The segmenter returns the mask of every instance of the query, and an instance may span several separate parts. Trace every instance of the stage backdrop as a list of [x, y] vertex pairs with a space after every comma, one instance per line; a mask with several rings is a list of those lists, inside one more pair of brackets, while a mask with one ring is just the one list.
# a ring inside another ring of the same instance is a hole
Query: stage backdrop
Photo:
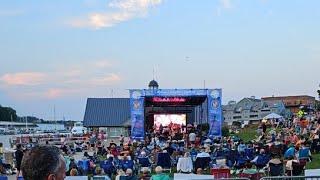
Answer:
[[206, 96], [208, 104], [208, 122], [210, 127], [209, 134], [210, 137], [221, 136], [222, 114], [221, 100], [222, 100], [222, 89], [142, 89], [144, 90], [138, 89], [131, 89], [130, 92], [130, 98], [131, 120], [131, 137], [134, 139], [144, 139], [145, 134], [144, 125], [144, 107], [145, 97], [189, 97]]

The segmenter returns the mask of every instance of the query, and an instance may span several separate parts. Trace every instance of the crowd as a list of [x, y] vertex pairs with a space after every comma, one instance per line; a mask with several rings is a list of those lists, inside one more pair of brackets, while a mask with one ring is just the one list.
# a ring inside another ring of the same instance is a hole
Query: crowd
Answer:
[[[49, 146], [37, 146], [28, 151], [23, 154], [16, 153], [16, 158], [21, 159], [19, 162], [17, 159], [18, 177], [20, 168], [23, 175], [26, 180], [44, 176], [49, 177], [62, 178], [65, 176], [79, 176], [91, 174], [93, 178], [98, 177], [106, 179], [112, 179], [145, 180], [149, 179], [158, 180], [165, 180], [169, 179], [169, 174], [174, 170], [179, 173], [187, 173], [202, 174], [208, 171], [212, 173], [221, 169], [227, 169], [236, 175], [251, 174], [274, 175], [294, 175], [301, 173], [294, 170], [296, 167], [300, 167], [304, 168], [307, 163], [312, 161], [312, 154], [320, 151], [320, 118], [313, 117], [303, 118], [296, 117], [291, 120], [283, 121], [270, 121], [263, 120], [259, 125], [256, 131], [256, 135], [249, 141], [245, 141], [239, 138], [237, 134], [227, 137], [221, 137], [209, 138], [206, 133], [202, 131], [200, 126], [194, 125], [174, 129], [164, 127], [156, 131], [149, 131], [146, 135], [145, 141], [139, 141], [130, 139], [125, 142], [125, 138], [121, 136], [118, 143], [111, 141], [107, 147], [98, 132], [91, 134], [88, 142], [83, 144], [75, 144], [72, 146], [64, 144], [59, 149]], [[37, 166], [30, 167], [30, 163], [39, 163], [39, 169], [46, 171], [42, 175], [35, 171]], [[82, 159], [77, 161], [72, 157], [76, 153], [83, 153]], [[60, 165], [55, 167], [55, 166], [59, 161]], [[59, 160], [63, 158], [63, 164]], [[93, 153], [89, 155], [88, 150]]]

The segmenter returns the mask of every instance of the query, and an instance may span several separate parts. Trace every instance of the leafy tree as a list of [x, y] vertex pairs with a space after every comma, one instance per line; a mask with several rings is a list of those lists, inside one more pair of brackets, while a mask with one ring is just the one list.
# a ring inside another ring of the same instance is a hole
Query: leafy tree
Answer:
[[225, 127], [222, 127], [222, 136], [227, 137], [230, 135], [229, 128], [227, 126], [223, 126]]
[[19, 118], [18, 117], [16, 113], [16, 110], [12, 109], [14, 108], [8, 107], [4, 107], [0, 106], [0, 121], [15, 121]]

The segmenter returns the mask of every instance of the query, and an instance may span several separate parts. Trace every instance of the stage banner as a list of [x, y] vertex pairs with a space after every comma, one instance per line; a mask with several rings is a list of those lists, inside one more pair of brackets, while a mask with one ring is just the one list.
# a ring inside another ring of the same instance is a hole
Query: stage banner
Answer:
[[223, 119], [222, 110], [221, 100], [222, 96], [222, 90], [220, 89], [214, 89], [212, 90], [208, 90], [207, 94], [208, 94], [207, 98], [208, 104], [208, 121], [210, 129], [209, 132], [209, 137], [223, 136], [222, 135], [222, 117]]
[[130, 90], [130, 100], [131, 120], [131, 136], [134, 140], [135, 139], [143, 140], [145, 135], [144, 124], [144, 103], [145, 95], [143, 90]]
[[205, 89], [155, 89], [157, 90], [151, 89], [146, 89], [145, 92], [145, 96], [148, 97], [182, 97], [199, 96], [207, 96], [207, 90]]

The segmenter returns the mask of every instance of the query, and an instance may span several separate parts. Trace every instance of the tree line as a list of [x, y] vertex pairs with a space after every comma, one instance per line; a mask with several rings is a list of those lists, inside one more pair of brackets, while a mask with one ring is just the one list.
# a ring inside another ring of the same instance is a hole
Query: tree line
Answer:
[[2, 107], [0, 104], [0, 121], [17, 121], [18, 119], [18, 117], [16, 113], [16, 110], [10, 107]]

